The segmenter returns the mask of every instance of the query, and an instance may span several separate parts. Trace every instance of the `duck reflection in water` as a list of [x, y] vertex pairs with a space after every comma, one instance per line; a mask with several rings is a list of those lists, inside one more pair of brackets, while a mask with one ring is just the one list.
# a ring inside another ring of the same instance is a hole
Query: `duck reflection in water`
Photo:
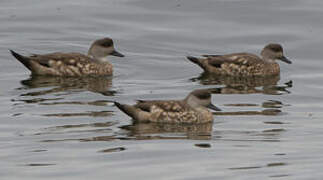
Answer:
[[127, 135], [129, 138], [142, 139], [146, 139], [144, 140], [151, 139], [191, 139], [204, 140], [208, 140], [212, 138], [212, 135], [213, 123], [193, 124], [173, 124], [151, 123], [139, 123], [135, 122], [131, 125], [130, 125], [123, 126], [120, 128], [128, 131]]
[[[101, 94], [107, 96], [112, 96], [117, 92], [112, 90], [111, 91], [112, 81], [112, 76], [88, 77], [72, 77], [38, 76], [31, 76], [30, 78], [25, 80], [21, 81], [21, 84], [25, 86], [26, 89], [39, 89], [39, 90], [22, 94], [22, 96], [32, 96], [47, 95], [55, 93], [63, 92], [76, 91], [89, 91]], [[45, 90], [42, 88], [48, 88]]]
[[50, 127], [43, 130], [33, 135], [54, 134], [60, 134], [73, 133], [77, 132], [80, 133], [84, 132], [85, 133], [92, 132], [99, 133], [104, 132], [105, 135], [101, 136], [97, 136], [97, 134], [93, 134], [94, 136], [90, 137], [76, 138], [54, 139], [47, 139], [42, 142], [72, 141], [88, 142], [91, 141], [102, 141], [125, 140], [143, 140], [166, 139], [185, 139], [206, 140], [210, 140], [212, 137], [212, 129], [213, 123], [195, 124], [171, 124], [149, 123], [134, 123], [130, 125], [126, 125], [119, 127], [122, 131], [114, 132], [112, 126], [116, 125], [116, 123], [110, 122], [104, 122], [102, 123], [81, 124], [73, 125], [67, 125]]
[[190, 80], [194, 82], [199, 82], [200, 84], [207, 85], [224, 85], [224, 87], [214, 88], [212, 93], [219, 94], [253, 94], [257, 93], [277, 95], [287, 93], [291, 93], [287, 89], [292, 87], [292, 81], [287, 82], [282, 85], [277, 85], [281, 77], [278, 75], [262, 77], [253, 76], [251, 77], [246, 77], [226, 76], [216, 75], [204, 72], [199, 76]]

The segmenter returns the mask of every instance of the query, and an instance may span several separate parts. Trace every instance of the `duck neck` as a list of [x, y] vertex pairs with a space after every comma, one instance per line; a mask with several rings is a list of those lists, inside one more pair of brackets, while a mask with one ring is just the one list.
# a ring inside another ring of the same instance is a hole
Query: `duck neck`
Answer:
[[94, 59], [99, 59], [95, 56], [94, 56], [90, 48], [87, 55], [90, 57]]
[[273, 58], [264, 50], [262, 50], [261, 55], [263, 59], [264, 60], [269, 63], [276, 63], [274, 58]]
[[108, 60], [106, 56], [104, 57], [94, 55], [94, 53], [92, 53], [91, 48], [88, 52], [88, 56], [98, 61], [103, 63], [108, 62]]
[[183, 101], [185, 103], [190, 107], [194, 109], [198, 107], [200, 107], [200, 106], [196, 101], [195, 97], [190, 95], [186, 97]]

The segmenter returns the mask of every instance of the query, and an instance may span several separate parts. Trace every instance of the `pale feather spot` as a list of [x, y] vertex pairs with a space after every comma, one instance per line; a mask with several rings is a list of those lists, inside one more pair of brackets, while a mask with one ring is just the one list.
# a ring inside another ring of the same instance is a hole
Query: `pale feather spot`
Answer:
[[68, 68], [65, 68], [66, 73], [70, 76], [73, 76], [74, 74], [72, 70]]
[[174, 113], [170, 112], [168, 114], [169, 118], [174, 119], [175, 115]]
[[70, 70], [71, 68], [71, 71], [75, 72], [73, 73], [77, 75], [81, 75], [81, 74], [78, 68], [74, 66], [69, 66]]
[[81, 63], [77, 63], [77, 67], [82, 68], [83, 68], [83, 65]]
[[55, 62], [54, 60], [49, 60], [49, 65], [52, 66], [56, 63]]
[[61, 66], [62, 65], [62, 61], [57, 61], [56, 64], [57, 66]]
[[238, 59], [239, 64], [240, 63], [243, 63], [245, 59], [243, 58], [242, 58]]
[[71, 64], [75, 64], [76, 61], [74, 59], [70, 59], [69, 62]]
[[86, 64], [85, 67], [86, 70], [89, 71], [91, 66], [90, 64]]
[[232, 56], [231, 58], [232, 60], [236, 60], [240, 57], [238, 56]]

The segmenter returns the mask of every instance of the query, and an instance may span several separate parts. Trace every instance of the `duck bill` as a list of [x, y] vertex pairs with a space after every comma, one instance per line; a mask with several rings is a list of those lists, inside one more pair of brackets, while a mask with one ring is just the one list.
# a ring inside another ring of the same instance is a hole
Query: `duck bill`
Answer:
[[288, 64], [292, 64], [292, 62], [284, 56], [283, 55], [280, 59], [279, 57], [280, 60]]
[[124, 57], [124, 55], [115, 50], [109, 55], [111, 55], [119, 57]]
[[207, 108], [217, 111], [222, 111], [222, 110], [211, 103], [207, 106]]

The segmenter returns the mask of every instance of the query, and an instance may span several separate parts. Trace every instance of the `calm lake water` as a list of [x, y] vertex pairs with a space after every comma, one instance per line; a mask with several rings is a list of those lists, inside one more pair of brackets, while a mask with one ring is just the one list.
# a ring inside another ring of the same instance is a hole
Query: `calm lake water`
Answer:
[[[206, 0], [202, 1], [186, 0], [116, 0], [110, 1], [96, 0], [92, 1], [80, 0], [56, 1], [26, 0], [1, 0], [0, 5], [0, 160], [0, 179], [148, 179], [184, 180], [189, 179], [321, 179], [323, 175], [323, 75], [322, 50], [323, 34], [323, 1], [317, 0], [300, 1], [260, 0]], [[60, 51], [86, 52], [92, 41], [106, 36], [113, 37], [117, 50], [126, 55], [126, 58], [110, 57], [116, 71], [112, 78], [54, 78], [30, 77], [29, 71], [9, 54], [8, 49], [13, 49], [24, 54]], [[111, 101], [117, 100], [123, 103], [134, 103], [134, 99], [181, 99], [191, 91], [200, 88], [214, 88], [212, 101], [224, 111], [215, 113], [215, 123], [196, 126], [179, 126], [148, 124], [133, 125], [131, 119], [112, 105]], [[240, 82], [203, 75], [200, 68], [186, 60], [186, 55], [217, 54], [246, 51], [259, 54], [264, 45], [271, 42], [282, 43], [287, 57], [293, 61], [292, 65], [281, 63], [281, 78]]]

